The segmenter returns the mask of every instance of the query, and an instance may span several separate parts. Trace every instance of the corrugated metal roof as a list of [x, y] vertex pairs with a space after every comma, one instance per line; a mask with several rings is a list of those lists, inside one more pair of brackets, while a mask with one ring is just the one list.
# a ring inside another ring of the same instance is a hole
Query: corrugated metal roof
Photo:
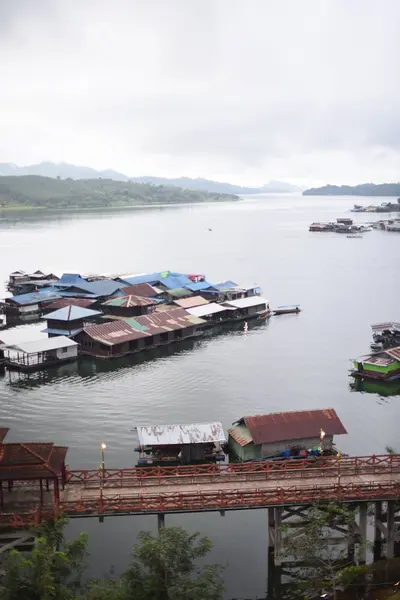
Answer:
[[239, 286], [238, 285], [238, 284], [232, 281], [228, 280], [228, 281], [221, 282], [211, 286], [218, 290], [224, 290], [233, 289]]
[[66, 329], [47, 328], [43, 330], [40, 331], [43, 333], [45, 333], [60, 336], [64, 335], [65, 336], [73, 336], [77, 334], [83, 330], [83, 326], [78, 328], [71, 329], [65, 330]]
[[225, 307], [216, 303], [210, 303], [206, 305], [197, 306], [192, 308], [188, 308], [187, 311], [192, 315], [199, 317], [207, 316], [221, 312], [226, 312], [228, 309]]
[[345, 434], [347, 432], [333, 408], [326, 409], [293, 411], [243, 417], [238, 424], [245, 423], [256, 445], [264, 443], [319, 437], [321, 428], [329, 435]]
[[269, 301], [259, 296], [251, 296], [246, 298], [242, 298], [225, 302], [228, 305], [237, 308], [246, 308], [256, 306], [266, 305]]
[[185, 275], [178, 275], [174, 276], [170, 275], [170, 276], [160, 279], [159, 284], [169, 289], [173, 289], [182, 288], [186, 286], [192, 285], [194, 283]]
[[140, 324], [147, 327], [150, 334], [155, 335], [177, 329], [181, 329], [195, 325], [200, 325], [204, 323], [203, 320], [189, 314], [189, 312], [181, 308], [172, 308], [168, 311], [156, 312], [146, 315], [138, 316], [135, 320]]
[[128, 295], [124, 296], [119, 296], [111, 299], [103, 303], [106, 306], [126, 307], [143, 306], [153, 306], [159, 303], [155, 300], [147, 297], [142, 297], [134, 295]]
[[390, 356], [392, 358], [398, 361], [400, 361], [400, 347], [396, 347], [396, 348], [387, 349], [386, 352], [386, 354]]
[[51, 442], [28, 442], [24, 443], [6, 443], [1, 445], [0, 450], [0, 480], [15, 480], [47, 478], [52, 478], [61, 474], [68, 448], [60, 446], [56, 446]]
[[1, 427], [0, 430], [0, 444], [4, 440], [6, 436], [9, 431], [9, 428], [5, 428]]
[[103, 314], [99, 311], [98, 311], [74, 305], [69, 305], [55, 311], [45, 315], [41, 319], [52, 320], [56, 320], [65, 322], [77, 320], [97, 316]]
[[85, 327], [84, 332], [90, 337], [104, 344], [111, 346], [139, 339], [150, 335], [144, 331], [139, 331], [135, 330], [123, 320], [115, 320], [107, 323]]
[[147, 283], [142, 283], [140, 284], [131, 285], [122, 287], [122, 292], [126, 295], [136, 295], [142, 297], [150, 297], [159, 295], [159, 290]]
[[391, 330], [393, 326], [393, 322], [387, 322], [383, 323], [380, 323], [371, 325], [371, 327], [372, 331], [376, 332], [378, 331]]
[[202, 282], [193, 283], [183, 286], [186, 288], [194, 292], [199, 291], [205, 290], [214, 287], [212, 284], [206, 281], [202, 281]]
[[47, 305], [47, 309], [57, 310], [66, 306], [70, 306], [71, 305], [75, 306], [79, 306], [83, 308], [86, 308], [92, 305], [95, 301], [95, 299], [87, 298], [61, 298]]
[[144, 446], [149, 445], [153, 446], [158, 445], [171, 445], [194, 444], [222, 442], [226, 440], [221, 422], [214, 422], [212, 423], [203, 423], [191, 424], [143, 426], [137, 427], [140, 445]]
[[174, 305], [175, 304], [182, 308], [186, 309], [209, 304], [208, 300], [207, 300], [200, 296], [192, 296], [192, 297], [176, 300], [174, 301]]
[[132, 277], [128, 277], [124, 278], [124, 281], [131, 285], [142, 283], [146, 283], [153, 284], [157, 283], [162, 279], [162, 275], [160, 272], [156, 273], [137, 275]]
[[242, 447], [254, 441], [248, 429], [245, 425], [236, 425], [228, 430], [228, 434]]
[[65, 336], [59, 336], [54, 338], [44, 338], [39, 340], [28, 342], [22, 342], [17, 344], [7, 345], [5, 349], [26, 353], [28, 354], [53, 350], [64, 348], [71, 346], [78, 346], [77, 342], [74, 341]]
[[175, 289], [170, 289], [166, 292], [170, 295], [175, 298], [179, 298], [186, 297], [191, 295], [191, 291], [187, 289], [183, 288], [177, 288]]
[[35, 304], [46, 301], [55, 300], [60, 298], [60, 294], [56, 291], [50, 290], [46, 288], [45, 289], [30, 293], [18, 295], [6, 298], [6, 302], [11, 302], [20, 305], [24, 305]]

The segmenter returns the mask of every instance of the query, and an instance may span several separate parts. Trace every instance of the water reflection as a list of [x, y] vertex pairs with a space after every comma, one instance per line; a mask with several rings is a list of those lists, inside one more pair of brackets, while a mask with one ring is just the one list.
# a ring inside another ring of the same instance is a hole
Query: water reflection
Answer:
[[400, 380], [390, 381], [368, 380], [364, 380], [360, 378], [354, 378], [354, 381], [349, 384], [350, 390], [353, 392], [359, 392], [364, 393], [375, 394], [381, 397], [385, 397], [396, 396], [400, 395]]

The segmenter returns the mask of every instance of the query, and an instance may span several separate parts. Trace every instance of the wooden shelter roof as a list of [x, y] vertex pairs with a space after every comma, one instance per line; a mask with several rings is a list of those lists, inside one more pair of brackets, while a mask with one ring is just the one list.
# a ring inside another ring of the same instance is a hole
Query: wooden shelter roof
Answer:
[[28, 442], [24, 443], [5, 443], [0, 445], [0, 481], [5, 480], [49, 479], [57, 477], [62, 474], [62, 472], [68, 447], [56, 446], [51, 442]]

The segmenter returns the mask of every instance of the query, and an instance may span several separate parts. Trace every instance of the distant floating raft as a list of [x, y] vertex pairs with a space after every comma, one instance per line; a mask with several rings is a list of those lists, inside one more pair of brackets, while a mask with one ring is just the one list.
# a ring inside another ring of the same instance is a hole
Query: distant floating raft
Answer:
[[287, 314], [297, 313], [301, 312], [300, 306], [298, 305], [285, 305], [283, 306], [279, 306], [275, 309], [273, 311], [274, 315], [278, 315]]

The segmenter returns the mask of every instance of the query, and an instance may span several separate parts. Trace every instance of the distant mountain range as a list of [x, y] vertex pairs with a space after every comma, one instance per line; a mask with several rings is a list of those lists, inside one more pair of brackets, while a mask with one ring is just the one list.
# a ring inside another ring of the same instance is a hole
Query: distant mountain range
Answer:
[[111, 169], [100, 170], [64, 163], [43, 162], [38, 164], [22, 167], [8, 163], [0, 163], [0, 176], [37, 175], [47, 177], [64, 179], [69, 178], [76, 180], [85, 179], [96, 179], [100, 178], [111, 179], [115, 181], [129, 181], [157, 185], [174, 186], [186, 189], [206, 191], [213, 193], [224, 193], [240, 195], [247, 194], [272, 193], [290, 193], [303, 191], [300, 187], [288, 183], [277, 181], [271, 181], [267, 184], [259, 188], [251, 187], [245, 187], [199, 178], [194, 179], [185, 177], [175, 178], [167, 178], [151, 176], [131, 177]]
[[389, 183], [379, 184], [367, 183], [354, 186], [350, 186], [344, 185], [340, 186], [332, 185], [328, 185], [321, 187], [308, 189], [303, 191], [303, 195], [332, 195], [339, 196], [343, 195], [362, 196], [400, 196], [400, 183]]

